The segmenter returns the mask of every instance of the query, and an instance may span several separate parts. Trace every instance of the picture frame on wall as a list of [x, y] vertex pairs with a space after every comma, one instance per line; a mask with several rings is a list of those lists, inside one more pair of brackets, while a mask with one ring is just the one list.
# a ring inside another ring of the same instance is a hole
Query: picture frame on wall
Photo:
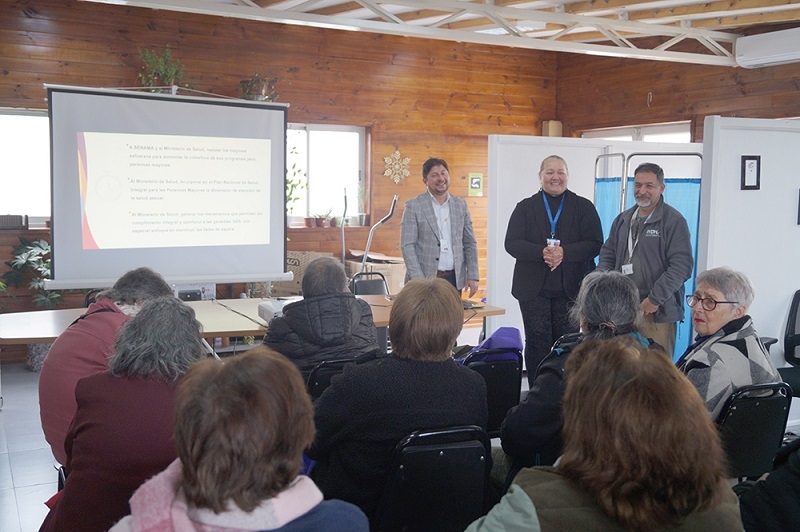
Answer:
[[760, 165], [761, 159], [760, 155], [743, 155], [741, 158], [741, 190], [760, 190]]

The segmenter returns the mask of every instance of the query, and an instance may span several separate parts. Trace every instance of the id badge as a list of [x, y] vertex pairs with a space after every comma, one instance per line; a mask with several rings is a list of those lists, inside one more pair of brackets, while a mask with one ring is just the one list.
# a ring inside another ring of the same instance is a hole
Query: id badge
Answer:
[[625, 275], [632, 275], [633, 273], [633, 265], [630, 263], [626, 264], [622, 264], [621, 272]]
[[560, 239], [551, 238], [547, 238], [547, 246], [550, 247], [560, 246]]

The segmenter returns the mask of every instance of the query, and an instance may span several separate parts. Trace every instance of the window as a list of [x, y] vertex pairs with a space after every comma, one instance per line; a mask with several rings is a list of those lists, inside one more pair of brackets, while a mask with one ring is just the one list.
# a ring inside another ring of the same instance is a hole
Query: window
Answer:
[[289, 124], [287, 134], [287, 190], [291, 191], [294, 184], [295, 201], [290, 193], [287, 207], [289, 215], [306, 217], [331, 216], [341, 216], [343, 212], [345, 192], [347, 197], [347, 217], [364, 212], [365, 168], [365, 153], [366, 135], [365, 128], [346, 126], [329, 126], [306, 124]]
[[583, 132], [582, 138], [588, 138], [601, 139], [613, 141], [635, 141], [658, 142], [685, 143], [691, 142], [690, 121], [676, 123], [655, 125], [632, 126], [616, 128], [599, 129]]
[[[295, 182], [300, 186], [295, 188], [295, 200], [288, 203], [289, 214], [297, 216], [342, 216], [345, 190], [347, 194], [347, 216], [354, 216], [365, 211], [365, 188], [366, 128], [347, 126], [329, 126], [306, 124], [289, 124], [287, 135], [287, 183]], [[32, 226], [42, 226], [51, 215], [50, 156], [49, 118], [46, 111], [10, 110], [0, 110], [0, 158], [7, 169], [2, 174], [2, 193], [0, 197], [0, 214], [28, 214]]]
[[5, 167], [2, 173], [2, 194], [0, 194], [0, 214], [28, 215], [32, 226], [44, 226], [44, 220], [51, 216], [50, 180], [50, 154], [49, 121], [46, 111], [22, 111], [0, 110], [0, 157]]

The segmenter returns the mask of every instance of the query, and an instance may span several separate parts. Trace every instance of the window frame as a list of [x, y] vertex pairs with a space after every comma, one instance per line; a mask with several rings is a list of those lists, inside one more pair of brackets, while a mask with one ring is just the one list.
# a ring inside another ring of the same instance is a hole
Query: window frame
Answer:
[[[361, 126], [306, 123], [296, 122], [287, 123], [287, 130], [305, 130], [307, 142], [311, 132], [337, 132], [354, 133], [358, 135], [358, 168], [357, 189], [354, 193], [358, 199], [355, 206], [348, 202], [348, 217], [366, 213], [368, 208], [367, 193], [369, 185], [367, 172], [368, 164], [367, 148], [369, 137], [368, 128]], [[304, 175], [305, 213], [294, 215], [306, 217], [314, 216], [310, 208], [313, 191], [309, 185], [309, 181], [314, 178], [309, 173], [312, 155], [307, 148]], [[287, 182], [290, 177], [290, 152], [293, 147], [288, 145], [289, 136], [287, 133]], [[352, 196], [348, 191], [348, 197]], [[337, 215], [331, 212], [332, 216]]]
[[[45, 137], [46, 147], [45, 153], [43, 157], [47, 162], [45, 171], [47, 186], [46, 197], [42, 200], [47, 206], [48, 215], [33, 215], [28, 212], [15, 212], [9, 211], [9, 214], [19, 214], [28, 216], [28, 220], [29, 228], [45, 228], [52, 215], [52, 202], [51, 198], [52, 190], [50, 158], [50, 142], [49, 113], [47, 109], [17, 108], [0, 108], [0, 115], [7, 116], [31, 116], [48, 120]], [[4, 174], [11, 180], [14, 174], [10, 161], [6, 158], [7, 170]], [[28, 154], [16, 154], [21, 158], [41, 155], [36, 149]], [[3, 183], [3, 190], [8, 191], [7, 183]], [[8, 195], [13, 197], [13, 193]]]
[[[612, 138], [618, 141], [620, 137], [624, 137], [631, 136], [630, 141], [647, 141], [644, 137], [648, 135], [658, 134], [681, 133], [689, 133], [689, 139], [685, 142], [691, 142], [691, 121], [681, 121], [669, 123], [634, 125], [609, 128], [602, 128], [584, 131], [581, 136], [590, 139], [605, 139]], [[652, 141], [655, 142], [663, 142], [661, 141]]]

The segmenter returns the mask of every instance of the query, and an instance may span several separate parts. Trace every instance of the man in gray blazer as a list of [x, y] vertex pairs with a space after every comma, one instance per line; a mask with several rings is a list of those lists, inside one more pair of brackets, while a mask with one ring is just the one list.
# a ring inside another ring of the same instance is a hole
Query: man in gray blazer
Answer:
[[450, 177], [448, 164], [442, 159], [430, 158], [423, 165], [423, 180], [428, 190], [405, 203], [401, 227], [401, 248], [407, 271], [405, 280], [438, 276], [447, 280], [460, 291], [466, 286], [470, 298], [477, 292], [479, 280], [477, 246], [467, 205], [463, 199], [449, 194]]

